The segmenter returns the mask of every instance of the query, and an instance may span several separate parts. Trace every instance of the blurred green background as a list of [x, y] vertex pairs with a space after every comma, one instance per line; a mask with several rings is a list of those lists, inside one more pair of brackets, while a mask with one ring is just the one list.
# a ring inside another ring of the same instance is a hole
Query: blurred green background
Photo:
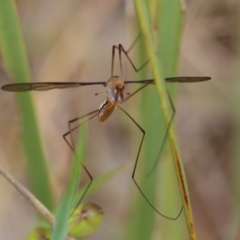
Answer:
[[[177, 85], [177, 91], [174, 101], [177, 112], [174, 121], [176, 125], [189, 188], [197, 239], [218, 240], [240, 239], [238, 216], [239, 209], [238, 178], [238, 119], [239, 113], [238, 100], [238, 51], [239, 5], [237, 1], [216, 0], [208, 1], [204, 0], [198, 1], [186, 1], [187, 8], [183, 28], [179, 66], [179, 76], [211, 76], [212, 80], [206, 83]], [[134, 7], [132, 1], [111, 0], [55, 1], [16, 1], [17, 9], [33, 81], [105, 81], [110, 77], [111, 45], [120, 43], [128, 49], [139, 32]], [[177, 221], [169, 221], [154, 214], [150, 222], [144, 212], [136, 213], [136, 199], [142, 198], [130, 178], [141, 133], [120, 111], [116, 111], [113, 116], [103, 124], [95, 120], [90, 123], [90, 137], [86, 159], [86, 164], [94, 178], [99, 176], [129, 160], [129, 166], [91, 196], [88, 200], [97, 203], [104, 209], [106, 219], [98, 231], [85, 239], [133, 239], [139, 229], [142, 239], [146, 239], [139, 222], [133, 219], [136, 215], [146, 225], [151, 225], [152, 230], [147, 239], [189, 239], [183, 213]], [[68, 177], [73, 155], [61, 136], [68, 131], [67, 124], [68, 120], [97, 109], [105, 97], [105, 88], [97, 86], [78, 89], [60, 90], [44, 92], [36, 92], [32, 94], [44, 150], [46, 157], [56, 204], [60, 199]], [[22, 182], [29, 186], [26, 170], [25, 155], [21, 145], [22, 121], [14, 93], [0, 92], [0, 138], [0, 163]], [[35, 224], [36, 213], [32, 208], [4, 179], [0, 178], [1, 197], [0, 202], [0, 239], [14, 240], [23, 239]], [[163, 184], [169, 179], [166, 168], [166, 161], [171, 160], [171, 153], [167, 151], [166, 158], [159, 167], [161, 195], [161, 201], [172, 201], [170, 192], [175, 186]], [[137, 96], [122, 105], [138, 122], [142, 122], [142, 100]], [[1, 60], [0, 71], [0, 86], [13, 82]], [[128, 80], [140, 79], [124, 58], [124, 74]], [[182, 205], [177, 191], [174, 210], [167, 208], [161, 208], [163, 213], [172, 217]], [[139, 66], [143, 61], [138, 58], [138, 44], [131, 54]], [[84, 175], [81, 183], [87, 183], [88, 178]], [[127, 92], [133, 92], [134, 87], [127, 88]], [[175, 232], [179, 233], [173, 237], [168, 232]], [[176, 16], [169, 15], [169, 22]], [[146, 207], [147, 211], [152, 212], [151, 208]], [[176, 176], [170, 176], [176, 182]], [[145, 129], [147, 133], [152, 130]], [[173, 174], [175, 169], [171, 166]]]

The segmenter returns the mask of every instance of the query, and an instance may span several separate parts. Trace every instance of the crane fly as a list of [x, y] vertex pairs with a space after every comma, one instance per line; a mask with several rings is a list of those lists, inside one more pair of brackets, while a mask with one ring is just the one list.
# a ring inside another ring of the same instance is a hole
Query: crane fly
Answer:
[[[130, 81], [131, 80], [125, 81], [123, 76], [122, 57], [122, 52], [126, 57], [136, 73], [139, 71], [149, 62], [147, 61], [137, 69], [128, 54], [137, 39], [136, 39], [128, 50], [125, 50], [122, 44], [112, 46], [111, 75], [111, 76], [107, 82], [49, 82], [27, 83], [19, 83], [9, 84], [2, 86], [2, 90], [7, 91], [14, 92], [37, 91], [43, 91], [55, 89], [75, 88], [78, 87], [96, 85], [103, 85], [106, 89], [107, 95], [104, 101], [100, 104], [99, 108], [81, 116], [73, 119], [68, 122], [69, 131], [63, 134], [63, 138], [70, 148], [74, 151], [72, 132], [79, 128], [81, 124], [71, 128], [71, 124], [83, 118], [87, 117], [87, 121], [97, 117], [100, 122], [103, 122], [109, 118], [116, 108], [120, 109], [137, 127], [141, 131], [142, 135], [132, 173], [132, 179], [141, 194], [154, 211], [163, 217], [170, 220], [176, 220], [181, 214], [183, 207], [175, 217], [170, 217], [163, 214], [159, 211], [156, 208], [150, 201], [141, 189], [135, 178], [135, 174], [138, 164], [139, 157], [144, 140], [145, 135], [145, 131], [135, 120], [130, 114], [123, 109], [120, 105], [130, 99], [134, 95], [148, 86], [154, 84], [154, 79]], [[209, 77], [172, 77], [164, 79], [168, 83], [189, 83], [206, 81], [212, 79]], [[124, 97], [124, 89], [126, 84], [140, 84], [143, 85], [125, 98]], [[118, 50], [119, 56], [120, 72], [120, 76], [114, 74], [114, 67], [115, 51]], [[79, 202], [81, 201], [88, 190], [93, 180], [92, 176], [86, 167], [82, 164], [83, 168], [90, 179], [89, 183]], [[168, 126], [163, 142], [163, 145], [168, 132], [169, 127], [173, 119], [175, 113], [175, 109], [168, 93], [168, 95], [173, 114]], [[66, 138], [70, 134], [70, 141]]]

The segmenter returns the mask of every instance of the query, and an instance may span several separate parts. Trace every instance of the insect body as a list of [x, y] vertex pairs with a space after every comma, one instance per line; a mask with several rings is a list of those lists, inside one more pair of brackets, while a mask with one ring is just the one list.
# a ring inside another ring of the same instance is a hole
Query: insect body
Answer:
[[116, 107], [116, 105], [121, 104], [124, 98], [123, 92], [125, 87], [124, 85], [124, 81], [118, 76], [113, 76], [106, 82], [107, 96], [107, 97], [101, 105], [100, 104], [98, 115], [99, 121], [102, 122], [104, 121], [112, 114]]

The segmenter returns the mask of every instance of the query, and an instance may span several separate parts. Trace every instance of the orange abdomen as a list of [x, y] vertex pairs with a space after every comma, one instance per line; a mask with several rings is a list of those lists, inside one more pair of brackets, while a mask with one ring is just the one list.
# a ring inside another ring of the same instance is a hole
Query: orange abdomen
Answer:
[[107, 99], [100, 105], [99, 109], [98, 116], [100, 122], [102, 122], [106, 120], [113, 112], [114, 111], [116, 106], [114, 106], [116, 105]]

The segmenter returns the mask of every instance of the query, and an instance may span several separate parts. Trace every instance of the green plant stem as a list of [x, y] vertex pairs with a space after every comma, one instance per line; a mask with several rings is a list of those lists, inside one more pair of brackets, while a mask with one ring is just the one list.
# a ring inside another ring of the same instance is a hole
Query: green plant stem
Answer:
[[[145, 45], [145, 49], [147, 49], [147, 54], [151, 64], [155, 81], [165, 121], [168, 126], [171, 118], [171, 112], [169, 108], [169, 102], [164, 80], [162, 76], [162, 73], [159, 60], [157, 58], [150, 26], [150, 20], [147, 9], [146, 2], [143, 0], [135, 0], [134, 2], [139, 22]], [[186, 216], [187, 223], [190, 239], [195, 240], [196, 239], [190, 202], [187, 186], [186, 178], [185, 176], [183, 164], [181, 159], [180, 152], [175, 131], [173, 125], [171, 125], [169, 131], [169, 138], [172, 150], [173, 150], [173, 155], [179, 186], [181, 190], [182, 199]]]

